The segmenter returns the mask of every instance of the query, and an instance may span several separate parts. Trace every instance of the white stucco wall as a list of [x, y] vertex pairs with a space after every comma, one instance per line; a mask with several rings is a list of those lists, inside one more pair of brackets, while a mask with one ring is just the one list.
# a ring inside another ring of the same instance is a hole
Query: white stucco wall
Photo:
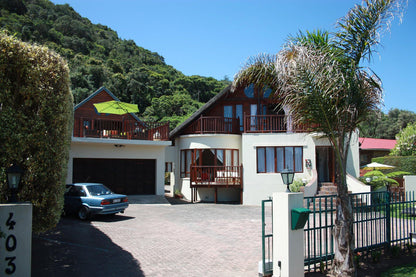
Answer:
[[[190, 177], [182, 178], [180, 176], [180, 150], [189, 149], [208, 149], [212, 148], [223, 149], [238, 149], [240, 154], [240, 164], [242, 163], [241, 154], [241, 135], [217, 134], [204, 134], [202, 135], [184, 135], [177, 139], [175, 143], [174, 158], [176, 166], [175, 169], [175, 189], [180, 190], [187, 199], [191, 199]], [[232, 190], [218, 189], [218, 201], [222, 201], [226, 200], [235, 201], [239, 200], [239, 192], [236, 190]], [[213, 202], [215, 197], [213, 188], [198, 188], [198, 200], [208, 201]]]
[[360, 166], [359, 145], [359, 134], [358, 132], [354, 132], [351, 138], [350, 145], [350, 149], [348, 154], [347, 163], [347, 173], [356, 178], [360, 177]]
[[[91, 158], [114, 159], [156, 159], [156, 195], [164, 195], [164, 182], [165, 160], [165, 148], [172, 143], [169, 141], [158, 142], [154, 141], [132, 141], [113, 139], [90, 139], [80, 138], [82, 139], [73, 138], [71, 145], [69, 154], [68, 171], [66, 183], [72, 183], [73, 169], [73, 158]], [[116, 143], [118, 145], [123, 145], [123, 147], [115, 147]]]
[[[275, 192], [282, 192], [286, 191], [286, 185], [284, 185], [280, 173], [257, 173], [256, 147], [279, 146], [303, 146], [303, 164], [305, 159], [311, 159], [312, 163], [312, 168], [315, 168], [315, 143], [311, 135], [300, 133], [260, 134], [253, 134], [247, 133], [242, 135], [242, 153], [244, 180], [243, 204], [248, 205], [260, 205], [262, 199], [267, 199]], [[295, 179], [306, 179], [308, 180], [312, 178], [312, 172], [304, 167], [304, 172], [295, 174]]]
[[[166, 156], [173, 160], [175, 165], [175, 189], [179, 189], [187, 199], [191, 199], [191, 195], [190, 182], [189, 178], [180, 178], [180, 150], [187, 149], [202, 149], [211, 148], [238, 149], [240, 156], [240, 162], [243, 166], [243, 205], [260, 205], [262, 199], [267, 199], [275, 192], [282, 192], [286, 191], [286, 187], [283, 183], [280, 173], [257, 173], [257, 162], [256, 147], [291, 146], [299, 146], [303, 147], [303, 158], [302, 160], [304, 172], [295, 174], [295, 179], [305, 179], [308, 183], [313, 177], [312, 170], [316, 168], [316, 146], [331, 146], [330, 142], [326, 138], [321, 138], [320, 134], [312, 133], [308, 134], [304, 133], [245, 133], [241, 135], [222, 135], [218, 134], [204, 135], [186, 135], [176, 139], [175, 146], [170, 148], [167, 152]], [[359, 154], [358, 135], [355, 133], [351, 141], [351, 146], [347, 163], [347, 172], [355, 177], [359, 175]], [[214, 189], [198, 189], [198, 200], [214, 201]], [[229, 198], [224, 200], [238, 200], [238, 193], [227, 191], [224, 193], [219, 190], [218, 196], [218, 200], [222, 201], [225, 196]], [[310, 159], [312, 162], [312, 169], [307, 169], [305, 165], [305, 159]]]

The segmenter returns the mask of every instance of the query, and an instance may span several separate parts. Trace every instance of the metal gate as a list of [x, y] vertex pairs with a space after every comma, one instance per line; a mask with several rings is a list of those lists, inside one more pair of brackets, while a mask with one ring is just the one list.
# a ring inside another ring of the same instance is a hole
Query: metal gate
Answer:
[[265, 276], [271, 276], [273, 273], [273, 203], [271, 198], [267, 200], [262, 200], [262, 265], [261, 272]]

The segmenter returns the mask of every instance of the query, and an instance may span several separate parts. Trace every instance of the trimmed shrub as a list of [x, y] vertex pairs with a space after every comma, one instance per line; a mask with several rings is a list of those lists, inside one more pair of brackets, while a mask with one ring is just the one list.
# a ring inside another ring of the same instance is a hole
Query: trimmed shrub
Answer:
[[[416, 156], [384, 156], [386, 157], [381, 157], [373, 158], [372, 161], [384, 164], [396, 166], [391, 171], [404, 171], [408, 172], [412, 174], [416, 174]], [[389, 172], [389, 171], [385, 171], [385, 172]]]
[[22, 179], [18, 194], [19, 201], [30, 201], [33, 205], [33, 231], [36, 233], [45, 231], [55, 226], [59, 219], [62, 212], [64, 187], [67, 170], [68, 155], [72, 129], [73, 98], [69, 86], [69, 70], [66, 62], [57, 54], [44, 47], [28, 44], [0, 32], [0, 197], [0, 202], [6, 202], [8, 193], [5, 170], [13, 164], [18, 164], [25, 170]]

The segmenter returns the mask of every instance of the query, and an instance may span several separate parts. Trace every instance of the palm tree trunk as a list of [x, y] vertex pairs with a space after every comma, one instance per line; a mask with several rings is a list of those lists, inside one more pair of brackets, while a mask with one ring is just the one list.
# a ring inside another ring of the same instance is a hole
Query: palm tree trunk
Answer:
[[338, 145], [339, 149], [335, 149], [339, 154], [337, 161], [339, 165], [337, 168], [337, 173], [339, 177], [339, 184], [337, 184], [338, 194], [336, 205], [336, 214], [335, 225], [333, 230], [334, 244], [334, 257], [332, 269], [332, 274], [335, 276], [354, 276], [355, 270], [353, 259], [354, 246], [353, 217], [352, 206], [348, 192], [348, 186], [347, 186], [345, 170], [347, 161], [347, 151], [342, 151], [343, 147], [344, 141], [338, 139]]

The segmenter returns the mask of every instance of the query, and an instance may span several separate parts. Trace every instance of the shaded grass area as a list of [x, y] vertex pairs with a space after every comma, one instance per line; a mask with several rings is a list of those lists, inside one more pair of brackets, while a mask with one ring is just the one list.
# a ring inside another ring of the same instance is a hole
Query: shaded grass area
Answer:
[[414, 262], [412, 263], [400, 266], [397, 266], [391, 269], [386, 271], [387, 272], [382, 273], [381, 277], [399, 277], [403, 276], [412, 277], [416, 277], [416, 262]]
[[[407, 249], [403, 248], [397, 248], [401, 251], [398, 253], [393, 253], [390, 251], [376, 251], [380, 253], [376, 260], [371, 254], [366, 257], [363, 257], [360, 261], [356, 276], [361, 277], [377, 277], [381, 276], [383, 277], [392, 276], [396, 277], [397, 276], [416, 276], [416, 248]], [[305, 272], [305, 277], [333, 277], [330, 273], [330, 267], [328, 271], [322, 272]], [[382, 275], [385, 274], [393, 274], [394, 270], [398, 270], [396, 275]], [[413, 271], [411, 271], [412, 267], [414, 268]]]

